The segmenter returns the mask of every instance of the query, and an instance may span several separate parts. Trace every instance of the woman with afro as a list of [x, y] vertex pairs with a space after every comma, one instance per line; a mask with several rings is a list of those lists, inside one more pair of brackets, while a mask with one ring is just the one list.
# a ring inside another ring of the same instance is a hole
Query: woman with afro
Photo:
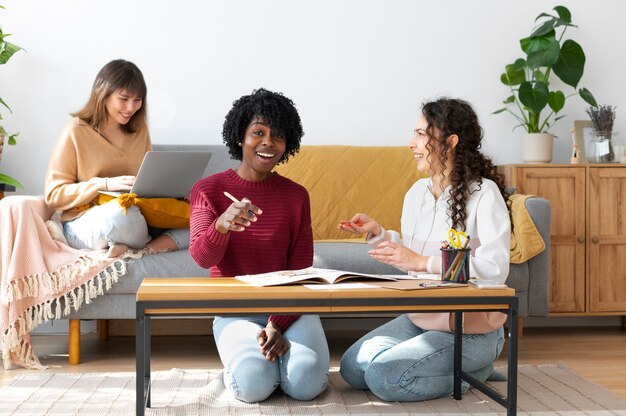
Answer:
[[[361, 212], [337, 227], [355, 233], [367, 233], [368, 242], [374, 246], [370, 253], [372, 258], [411, 273], [420, 272], [441, 273], [441, 242], [447, 240], [450, 227], [465, 232], [471, 239], [470, 275], [505, 283], [509, 269], [510, 223], [506, 201], [509, 197], [492, 161], [480, 152], [483, 131], [470, 104], [461, 100], [443, 98], [424, 104], [409, 144], [419, 171], [430, 176], [416, 182], [406, 194], [401, 219], [401, 233], [385, 229], [373, 219]], [[417, 313], [403, 315], [368, 333], [348, 349], [341, 359], [341, 375], [354, 388], [370, 390], [381, 399], [391, 401], [415, 401], [431, 399], [453, 394], [453, 316], [449, 313]], [[502, 351], [504, 340], [503, 326], [507, 316], [499, 312], [477, 313], [464, 313], [463, 334], [463, 370], [484, 382], [491, 373], [494, 362]], [[463, 381], [463, 390], [469, 386]]]
[[[292, 101], [279, 93], [259, 89], [235, 101], [224, 122], [223, 139], [232, 158], [241, 161], [238, 167], [205, 178], [196, 183], [191, 194], [190, 254], [201, 267], [210, 268], [211, 276], [234, 276], [310, 267], [314, 258], [309, 195], [305, 188], [273, 171], [274, 167], [299, 151], [303, 131], [298, 113]], [[224, 369], [223, 378], [225, 386], [237, 399], [247, 402], [258, 402], [266, 399], [278, 387], [291, 397], [300, 400], [312, 400], [324, 390], [328, 381], [329, 359], [328, 345], [318, 315], [287, 316], [281, 315], [239, 317], [215, 317], [212, 329]], [[231, 201], [223, 192], [228, 193], [240, 202]]]

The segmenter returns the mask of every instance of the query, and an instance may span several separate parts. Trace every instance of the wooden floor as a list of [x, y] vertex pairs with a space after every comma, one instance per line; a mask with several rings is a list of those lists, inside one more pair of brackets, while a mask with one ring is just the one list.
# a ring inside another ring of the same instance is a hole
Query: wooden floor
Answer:
[[[525, 328], [519, 351], [519, 364], [555, 364], [561, 362], [578, 374], [626, 398], [626, 330], [618, 327], [571, 328]], [[100, 342], [96, 334], [83, 335], [82, 344], [82, 365], [72, 366], [67, 364], [67, 340], [65, 336], [42, 335], [33, 336], [33, 342], [42, 362], [55, 372], [131, 372], [135, 371], [134, 337], [111, 337], [107, 342]], [[174, 367], [181, 368], [221, 368], [212, 336], [162, 336], [153, 338], [153, 370], [166, 370]], [[331, 350], [331, 366], [337, 366], [342, 353], [355, 339], [356, 334], [350, 337], [332, 332], [328, 334]], [[6, 385], [15, 376], [30, 370], [19, 369], [9, 370], [0, 369], [0, 386]], [[506, 364], [505, 352], [498, 360], [498, 364]]]

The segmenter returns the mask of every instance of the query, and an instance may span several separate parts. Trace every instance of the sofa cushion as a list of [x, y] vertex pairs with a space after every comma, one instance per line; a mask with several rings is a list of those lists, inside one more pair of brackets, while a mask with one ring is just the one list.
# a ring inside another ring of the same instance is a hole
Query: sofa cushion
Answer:
[[[339, 220], [351, 218], [356, 212], [366, 213], [388, 229], [400, 230], [400, 221], [402, 206], [406, 192], [422, 175], [417, 171], [414, 159], [408, 148], [403, 146], [303, 146], [298, 154], [293, 157], [285, 164], [277, 166], [276, 171], [302, 185], [307, 189], [310, 195], [313, 236], [315, 240], [336, 239], [345, 239], [352, 235], [335, 228]], [[355, 239], [363, 239], [360, 235]]]

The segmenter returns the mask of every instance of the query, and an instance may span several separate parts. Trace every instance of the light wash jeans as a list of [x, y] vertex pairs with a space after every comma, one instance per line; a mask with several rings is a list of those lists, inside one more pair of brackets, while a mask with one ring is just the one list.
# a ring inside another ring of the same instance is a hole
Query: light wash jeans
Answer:
[[[77, 249], [91, 249], [95, 250], [106, 249], [115, 244], [124, 244], [134, 249], [142, 249], [151, 239], [146, 222], [138, 207], [134, 206], [129, 207], [124, 215], [123, 208], [114, 200], [103, 205], [95, 206], [89, 209], [86, 213], [79, 217], [63, 224], [63, 232], [70, 246]], [[179, 250], [189, 247], [189, 228], [185, 229], [174, 229], [168, 230], [163, 233], [170, 236], [176, 243]]]
[[[357, 389], [368, 389], [382, 400], [403, 402], [427, 400], [453, 394], [454, 334], [437, 331], [425, 331], [413, 324], [406, 315], [402, 315], [363, 336], [345, 352], [341, 360], [340, 372], [345, 381]], [[463, 370], [469, 373], [480, 381], [486, 381], [493, 369], [493, 363], [502, 351], [505, 331], [501, 328], [486, 334], [463, 334]], [[468, 391], [469, 384], [462, 382], [462, 392]]]
[[283, 334], [290, 344], [288, 351], [274, 362], [268, 361], [260, 351], [260, 346], [256, 338], [258, 331], [267, 325], [269, 316], [230, 317], [215, 317], [213, 324], [213, 332], [221, 360], [225, 368], [223, 378], [225, 386], [237, 400], [253, 403], [262, 401], [269, 397], [279, 386], [284, 393], [297, 400], [312, 400], [325, 390], [327, 386], [330, 360], [328, 346], [321, 322], [317, 315], [302, 315]]

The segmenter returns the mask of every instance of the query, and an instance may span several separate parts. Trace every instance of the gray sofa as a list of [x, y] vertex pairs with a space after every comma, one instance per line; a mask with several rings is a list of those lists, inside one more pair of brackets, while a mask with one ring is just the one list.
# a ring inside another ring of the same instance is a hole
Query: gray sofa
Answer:
[[[187, 250], [180, 251], [146, 256], [140, 259], [129, 261], [127, 274], [104, 295], [96, 298], [90, 303], [70, 315], [70, 363], [78, 363], [80, 339], [79, 320], [106, 319], [135, 319], [135, 294], [144, 277], [182, 277], [209, 276], [209, 271], [196, 265]], [[546, 249], [542, 253], [522, 264], [512, 264], [507, 284], [516, 289], [520, 301], [519, 317], [538, 316], [545, 316], [547, 312], [549, 272], [550, 268], [550, 206], [547, 200], [540, 198], [529, 198], [525, 203], [546, 245]], [[315, 242], [314, 266], [358, 272], [389, 274], [398, 274], [397, 269], [374, 261], [366, 254], [369, 248], [366, 244], [355, 242]], [[207, 150], [214, 153], [204, 176], [232, 168], [239, 163], [230, 159], [227, 149], [224, 145], [154, 145], [155, 150]]]

